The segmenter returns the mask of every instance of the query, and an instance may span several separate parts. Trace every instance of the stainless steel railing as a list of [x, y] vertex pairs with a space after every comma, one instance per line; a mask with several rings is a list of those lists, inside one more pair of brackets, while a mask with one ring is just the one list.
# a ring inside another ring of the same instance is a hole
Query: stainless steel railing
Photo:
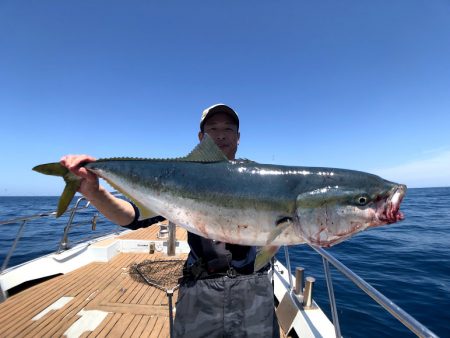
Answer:
[[[30, 221], [46, 217], [56, 216], [56, 211], [34, 214], [29, 216], [10, 219], [8, 220], [0, 221], [0, 226], [20, 223], [16, 236], [4, 260], [0, 269], [0, 273], [4, 271], [8, 266], [10, 260], [24, 231], [26, 224]], [[66, 212], [71, 214], [70, 215], [66, 225], [61, 239], [59, 243], [58, 253], [59, 253], [69, 248], [69, 235], [70, 231], [74, 225], [74, 219], [77, 212], [81, 210], [86, 209], [90, 207], [90, 202], [85, 199], [84, 197], [80, 197], [77, 201], [74, 207], [67, 210]], [[96, 222], [98, 215], [99, 214], [95, 214], [91, 221], [91, 225], [94, 230]], [[85, 200], [86, 204], [82, 204]], [[105, 233], [100, 235], [106, 235]], [[89, 237], [92, 239], [93, 237]]]
[[[81, 208], [79, 206], [82, 201], [88, 201], [87, 202], [83, 208], [85, 208], [84, 209], [89, 207], [90, 203], [85, 197], [80, 197], [77, 201], [74, 207], [69, 211], [70, 213], [69, 219], [64, 229], [63, 235], [60, 241], [58, 252], [59, 253], [69, 248], [69, 242], [68, 237], [71, 227], [72, 229], [73, 220], [75, 216], [76, 212]], [[95, 222], [91, 221], [93, 227], [94, 227], [94, 223]]]
[[[341, 334], [340, 330], [334, 293], [329, 264], [331, 264], [340, 272], [374, 300], [394, 317], [407, 327], [408, 329], [419, 337], [438, 337], [438, 336], [406, 312], [360, 277], [328, 252], [322, 248], [310, 245], [312, 249], [316, 251], [323, 259], [325, 276], [329, 295], [333, 323], [335, 327], [335, 334], [337, 338], [341, 338]], [[289, 273], [291, 276], [289, 253], [286, 246], [285, 253], [285, 257], [287, 264]], [[290, 276], [290, 290], [293, 291], [292, 279]]]

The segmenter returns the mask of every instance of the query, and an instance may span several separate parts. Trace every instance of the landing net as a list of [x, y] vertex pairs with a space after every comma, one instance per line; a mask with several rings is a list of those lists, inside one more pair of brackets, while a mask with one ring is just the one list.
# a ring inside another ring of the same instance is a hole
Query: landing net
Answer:
[[141, 282], [145, 282], [152, 286], [167, 292], [169, 290], [175, 291], [179, 286], [179, 280], [182, 276], [183, 267], [185, 260], [145, 260], [145, 261], [131, 265], [129, 269], [130, 276], [135, 280]]

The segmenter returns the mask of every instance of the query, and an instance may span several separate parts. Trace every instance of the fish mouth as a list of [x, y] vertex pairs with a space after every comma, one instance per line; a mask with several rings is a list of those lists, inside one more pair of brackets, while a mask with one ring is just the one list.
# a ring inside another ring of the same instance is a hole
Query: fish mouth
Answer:
[[405, 195], [407, 189], [405, 185], [399, 185], [393, 189], [393, 191], [387, 199], [377, 216], [379, 220], [386, 224], [390, 224], [404, 219], [404, 214], [400, 210], [400, 205]]

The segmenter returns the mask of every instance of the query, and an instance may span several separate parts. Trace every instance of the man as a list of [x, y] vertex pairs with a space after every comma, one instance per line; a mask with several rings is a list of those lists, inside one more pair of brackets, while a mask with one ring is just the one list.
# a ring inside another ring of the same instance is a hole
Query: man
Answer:
[[[207, 239], [188, 232], [188, 242], [191, 249], [183, 272], [184, 276], [180, 286], [174, 327], [175, 337], [279, 337], [279, 330], [274, 312], [272, 287], [265, 271], [254, 272], [253, 267], [256, 254], [256, 247], [234, 245]], [[79, 190], [102, 214], [117, 224], [134, 229], [145, 225], [145, 221], [139, 221], [139, 210], [131, 203], [113, 196], [105, 189], [99, 185], [98, 177], [79, 165], [96, 159], [86, 155], [70, 155], [62, 158], [61, 163], [77, 175], [84, 178]], [[232, 108], [223, 104], [216, 104], [204, 110], [201, 119], [198, 137], [201, 142], [206, 133], [212, 138], [229, 160], [234, 160], [240, 137], [238, 116]]]

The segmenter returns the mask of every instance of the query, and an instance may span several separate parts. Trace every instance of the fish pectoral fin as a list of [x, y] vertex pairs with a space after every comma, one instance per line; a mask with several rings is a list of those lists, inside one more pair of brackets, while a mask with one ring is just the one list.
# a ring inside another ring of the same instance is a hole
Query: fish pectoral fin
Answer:
[[254, 265], [254, 270], [255, 272], [266, 266], [266, 264], [270, 262], [271, 258], [276, 254], [280, 247], [281, 246], [276, 246], [269, 245], [262, 247], [257, 253]]
[[264, 267], [271, 259], [275, 255], [278, 250], [280, 246], [270, 244], [282, 233], [288, 228], [293, 225], [293, 221], [291, 217], [282, 217], [276, 222], [276, 226], [270, 233], [265, 246], [261, 248], [258, 252], [256, 256], [254, 267], [254, 271], [257, 271]]
[[213, 139], [207, 134], [204, 134], [202, 141], [185, 157], [177, 159], [181, 161], [196, 162], [218, 162], [229, 161], [225, 155], [215, 143]]
[[281, 246], [275, 245], [271, 245], [272, 242], [287, 229], [293, 225], [294, 225], [293, 219], [290, 217], [284, 217], [279, 219], [276, 223], [276, 227], [272, 230], [266, 242], [266, 245], [259, 250], [255, 258], [254, 271], [258, 271], [266, 265], [277, 252]]
[[270, 245], [280, 234], [293, 224], [292, 218], [288, 217], [283, 217], [277, 221], [276, 226], [270, 233], [268, 238], [266, 242], [266, 245]]

